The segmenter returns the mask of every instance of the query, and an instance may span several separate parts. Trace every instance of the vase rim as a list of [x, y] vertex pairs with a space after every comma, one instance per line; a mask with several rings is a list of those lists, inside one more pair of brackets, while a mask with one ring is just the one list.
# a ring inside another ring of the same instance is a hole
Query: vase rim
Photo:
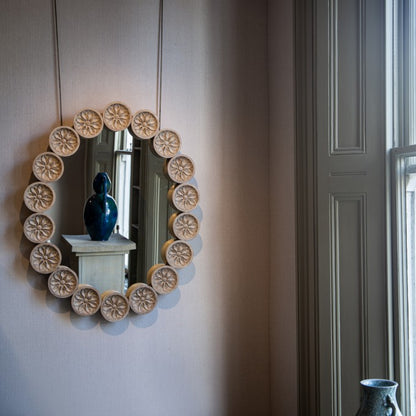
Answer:
[[373, 388], [388, 388], [397, 387], [398, 383], [392, 380], [382, 379], [364, 379], [366, 380], [361, 380], [360, 384], [364, 387]]

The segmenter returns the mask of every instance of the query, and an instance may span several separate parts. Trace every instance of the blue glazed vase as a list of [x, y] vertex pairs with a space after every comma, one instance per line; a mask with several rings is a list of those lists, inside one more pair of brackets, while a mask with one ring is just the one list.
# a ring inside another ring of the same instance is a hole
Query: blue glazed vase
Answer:
[[398, 383], [394, 381], [381, 379], [367, 379], [360, 382], [362, 391], [361, 404], [360, 408], [355, 416], [382, 416], [386, 415], [397, 416], [403, 416], [396, 402], [396, 390], [398, 386]]
[[84, 209], [84, 222], [91, 239], [95, 241], [107, 241], [109, 238], [116, 224], [118, 213], [116, 202], [112, 197], [107, 194], [111, 187], [111, 182], [106, 172], [100, 172], [95, 176], [93, 183], [93, 188], [96, 193], [89, 198], [86, 203]]

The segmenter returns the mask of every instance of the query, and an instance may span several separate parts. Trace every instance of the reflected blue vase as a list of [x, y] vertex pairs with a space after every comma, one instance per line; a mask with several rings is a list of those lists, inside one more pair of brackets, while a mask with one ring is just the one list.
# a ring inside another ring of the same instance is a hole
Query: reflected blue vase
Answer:
[[396, 390], [399, 384], [394, 381], [381, 379], [368, 379], [360, 381], [362, 394], [361, 399], [361, 405], [356, 415], [357, 416], [380, 416], [384, 415], [399, 416], [403, 416], [396, 402]]
[[91, 239], [97, 241], [107, 241], [111, 235], [116, 223], [118, 214], [117, 206], [115, 201], [108, 193], [111, 187], [111, 182], [106, 172], [100, 172], [95, 176], [93, 183], [93, 188], [96, 193], [89, 198], [86, 203], [84, 209], [84, 222]]

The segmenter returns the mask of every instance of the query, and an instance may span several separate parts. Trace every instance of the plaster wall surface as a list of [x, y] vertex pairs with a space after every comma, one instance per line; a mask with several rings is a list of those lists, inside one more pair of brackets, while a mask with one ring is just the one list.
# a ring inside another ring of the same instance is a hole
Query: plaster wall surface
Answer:
[[[47, 291], [46, 278], [35, 273], [29, 265], [28, 257], [33, 245], [23, 237], [22, 223], [29, 214], [22, 201], [23, 192], [31, 180], [31, 164], [36, 155], [47, 149], [49, 132], [60, 124], [58, 77], [56, 61], [52, 1], [46, 0], [33, 1], [2, 1], [0, 59], [0, 197], [2, 206], [0, 248], [0, 386], [0, 414], [9, 416], [130, 415], [270, 415], [269, 286], [269, 202], [267, 52], [267, 3], [233, 0], [199, 1], [173, 0], [165, 3], [164, 20], [162, 90], [162, 127], [170, 127], [180, 132], [183, 142], [182, 152], [192, 157], [197, 167], [196, 179], [201, 195], [200, 212], [202, 223], [200, 237], [193, 243], [196, 255], [192, 265], [181, 273], [179, 290], [161, 300], [157, 309], [145, 317], [132, 316], [118, 323], [108, 324], [98, 317], [80, 319], [71, 310], [69, 302], [52, 297]], [[63, 121], [69, 125], [75, 113], [88, 106], [101, 110], [112, 100], [122, 100], [134, 110], [145, 108], [156, 110], [156, 89], [158, 5], [150, 0], [132, 1], [57, 0], [57, 9]], [[71, 196], [77, 193], [78, 177], [62, 178], [64, 184], [54, 216], [71, 209]], [[82, 213], [71, 211], [68, 222], [78, 228]]]

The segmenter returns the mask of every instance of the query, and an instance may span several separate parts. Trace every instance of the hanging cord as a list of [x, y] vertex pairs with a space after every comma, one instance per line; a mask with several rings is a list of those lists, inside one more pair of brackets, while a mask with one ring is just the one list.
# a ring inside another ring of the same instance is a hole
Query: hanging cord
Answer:
[[56, 65], [57, 81], [58, 87], [59, 109], [59, 115], [60, 125], [63, 125], [62, 104], [62, 99], [61, 78], [60, 55], [59, 43], [58, 28], [57, 5], [57, 0], [52, 0], [53, 9], [53, 13], [55, 41], [55, 59]]
[[159, 0], [159, 12], [158, 35], [158, 42], [157, 53], [158, 51], [157, 60], [157, 90], [156, 103], [157, 113], [159, 121], [159, 125], [161, 124], [162, 108], [161, 104], [162, 100], [162, 67], [163, 61], [162, 63], [163, 53], [163, 0]]

